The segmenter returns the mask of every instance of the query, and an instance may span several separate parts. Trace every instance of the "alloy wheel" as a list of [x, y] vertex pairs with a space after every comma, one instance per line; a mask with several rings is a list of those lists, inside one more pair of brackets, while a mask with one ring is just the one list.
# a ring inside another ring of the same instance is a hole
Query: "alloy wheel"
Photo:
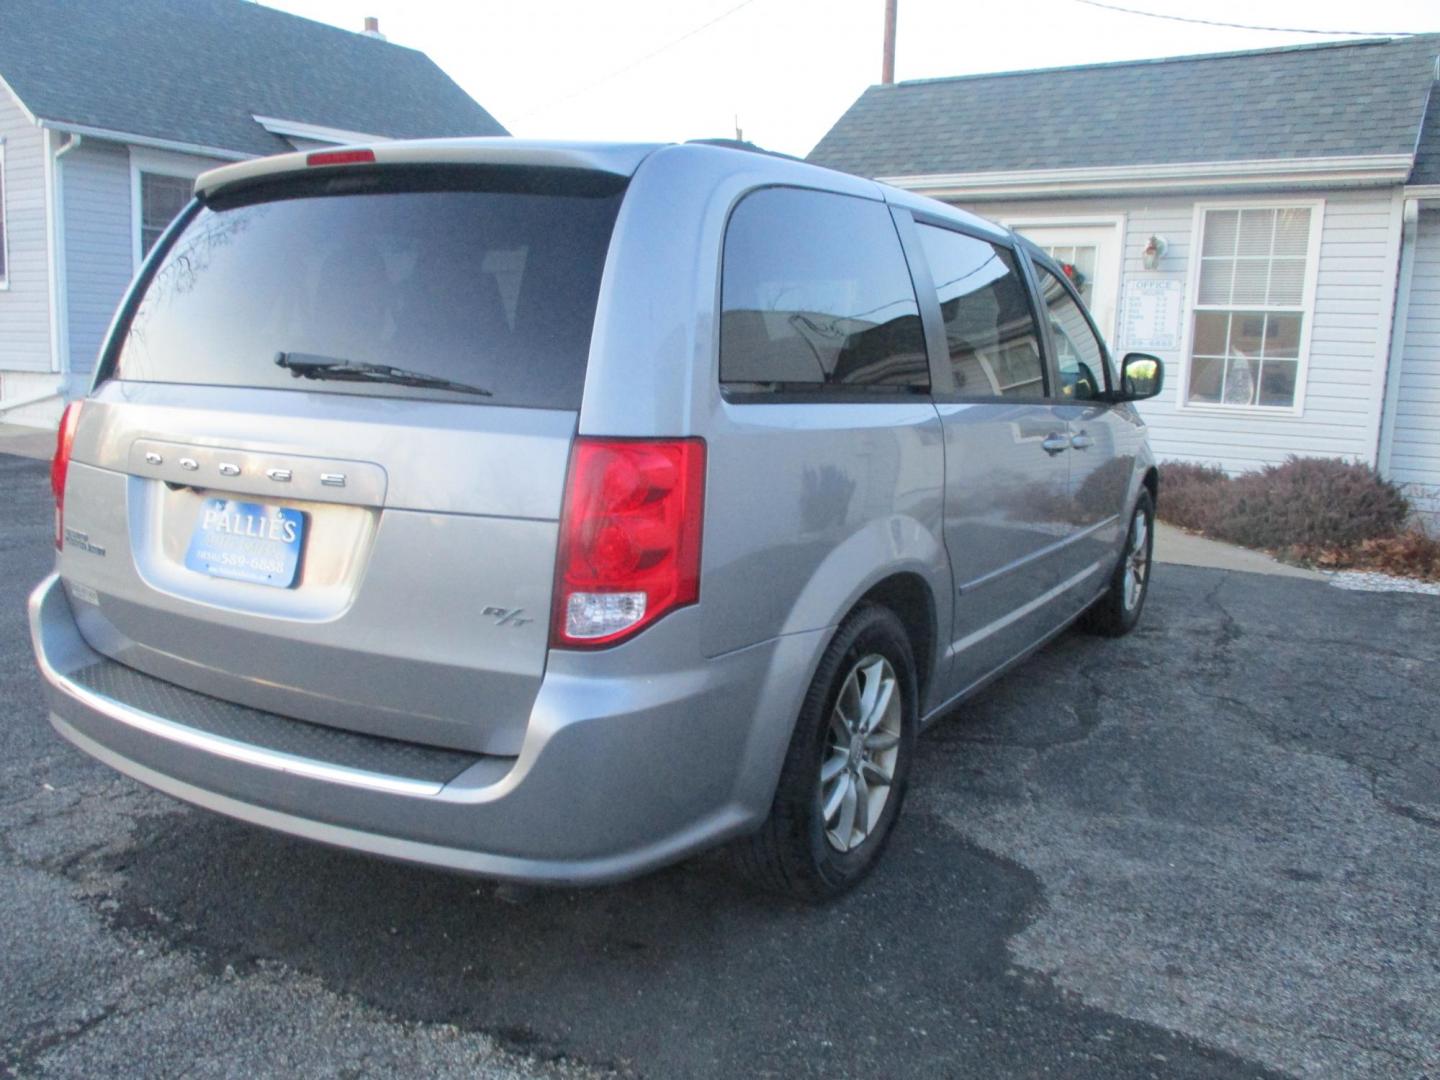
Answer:
[[1134, 610], [1143, 596], [1148, 579], [1150, 555], [1149, 544], [1149, 518], [1142, 506], [1136, 510], [1130, 532], [1130, 542], [1126, 550], [1123, 584], [1123, 601], [1126, 612]]
[[832, 710], [820, 772], [820, 795], [827, 839], [832, 848], [843, 853], [854, 850], [872, 834], [883, 813], [890, 794], [901, 738], [903, 709], [901, 685], [889, 660], [878, 654], [870, 654], [857, 661], [848, 672]]

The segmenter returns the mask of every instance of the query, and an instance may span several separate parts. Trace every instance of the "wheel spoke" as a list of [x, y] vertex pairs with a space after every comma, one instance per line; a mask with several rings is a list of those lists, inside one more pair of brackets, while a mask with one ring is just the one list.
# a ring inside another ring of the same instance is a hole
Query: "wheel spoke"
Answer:
[[856, 786], [848, 775], [844, 783], [839, 809], [839, 819], [835, 830], [844, 849], [848, 850], [852, 845], [852, 839], [856, 821], [857, 799]]
[[823, 763], [821, 771], [821, 779], [822, 785], [827, 785], [845, 770], [848, 760], [848, 754], [843, 751], [834, 754]]
[[892, 779], [891, 775], [887, 772], [877, 763], [873, 761], [867, 761], [862, 765], [861, 772], [862, 777], [869, 786], [887, 787], [891, 785]]
[[876, 680], [879, 684], [879, 688], [870, 708], [862, 721], [862, 730], [868, 733], [874, 730], [884, 718], [894, 694], [896, 686], [895, 679], [886, 677], [881, 677]]
[[870, 802], [869, 786], [862, 775], [856, 777], [855, 786], [855, 820], [860, 832], [860, 837], [862, 841], [868, 836], [871, 827], [869, 806]]
[[858, 669], [849, 675], [836, 701], [836, 711], [849, 732], [853, 732], [864, 714], [864, 710], [859, 681]]
[[828, 825], [841, 812], [845, 798], [852, 790], [851, 777], [846, 773], [842, 772], [835, 786], [826, 800], [823, 810], [825, 823]]
[[877, 656], [875, 660], [858, 673], [863, 675], [864, 684], [860, 700], [859, 720], [863, 725], [873, 713], [883, 688], [885, 661]]
[[882, 731], [873, 733], [866, 737], [864, 745], [867, 750], [874, 753], [883, 753], [896, 747], [899, 743], [900, 739], [899, 735]]

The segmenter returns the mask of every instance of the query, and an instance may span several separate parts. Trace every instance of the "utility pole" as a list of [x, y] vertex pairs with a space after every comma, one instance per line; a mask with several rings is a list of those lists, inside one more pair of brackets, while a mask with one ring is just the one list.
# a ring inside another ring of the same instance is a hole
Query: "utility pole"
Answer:
[[886, 0], [883, 46], [882, 75], [881, 82], [887, 85], [894, 83], [895, 38], [897, 15], [897, 0]]

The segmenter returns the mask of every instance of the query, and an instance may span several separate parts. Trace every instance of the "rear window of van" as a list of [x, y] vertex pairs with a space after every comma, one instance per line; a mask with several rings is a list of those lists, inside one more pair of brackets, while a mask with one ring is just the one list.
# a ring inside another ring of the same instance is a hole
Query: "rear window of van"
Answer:
[[[579, 407], [600, 281], [624, 183], [621, 178], [575, 170], [501, 168], [391, 169], [340, 170], [261, 184], [193, 207], [150, 269], [141, 297], [112, 344], [103, 374], [126, 380], [462, 400], [487, 404], [570, 409]], [[276, 360], [283, 356], [316, 363], [382, 366], [489, 391], [487, 396], [387, 380], [302, 378]]]

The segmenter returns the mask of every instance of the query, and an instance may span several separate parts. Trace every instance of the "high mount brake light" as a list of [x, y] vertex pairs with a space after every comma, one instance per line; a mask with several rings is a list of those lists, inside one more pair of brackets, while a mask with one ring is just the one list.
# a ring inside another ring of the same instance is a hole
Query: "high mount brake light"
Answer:
[[664, 440], [609, 439], [580, 436], [573, 445], [561, 517], [551, 641], [552, 647], [583, 648], [614, 644], [629, 637], [673, 610], [698, 601], [706, 444], [699, 438]]
[[319, 166], [371, 163], [375, 162], [375, 156], [373, 150], [365, 149], [351, 150], [319, 151], [309, 153], [306, 158], [306, 163], [308, 167]]
[[51, 464], [50, 477], [52, 492], [55, 499], [55, 545], [58, 550], [63, 546], [63, 512], [65, 488], [74, 436], [80, 413], [81, 401], [73, 401], [64, 408], [57, 432], [56, 448]]

